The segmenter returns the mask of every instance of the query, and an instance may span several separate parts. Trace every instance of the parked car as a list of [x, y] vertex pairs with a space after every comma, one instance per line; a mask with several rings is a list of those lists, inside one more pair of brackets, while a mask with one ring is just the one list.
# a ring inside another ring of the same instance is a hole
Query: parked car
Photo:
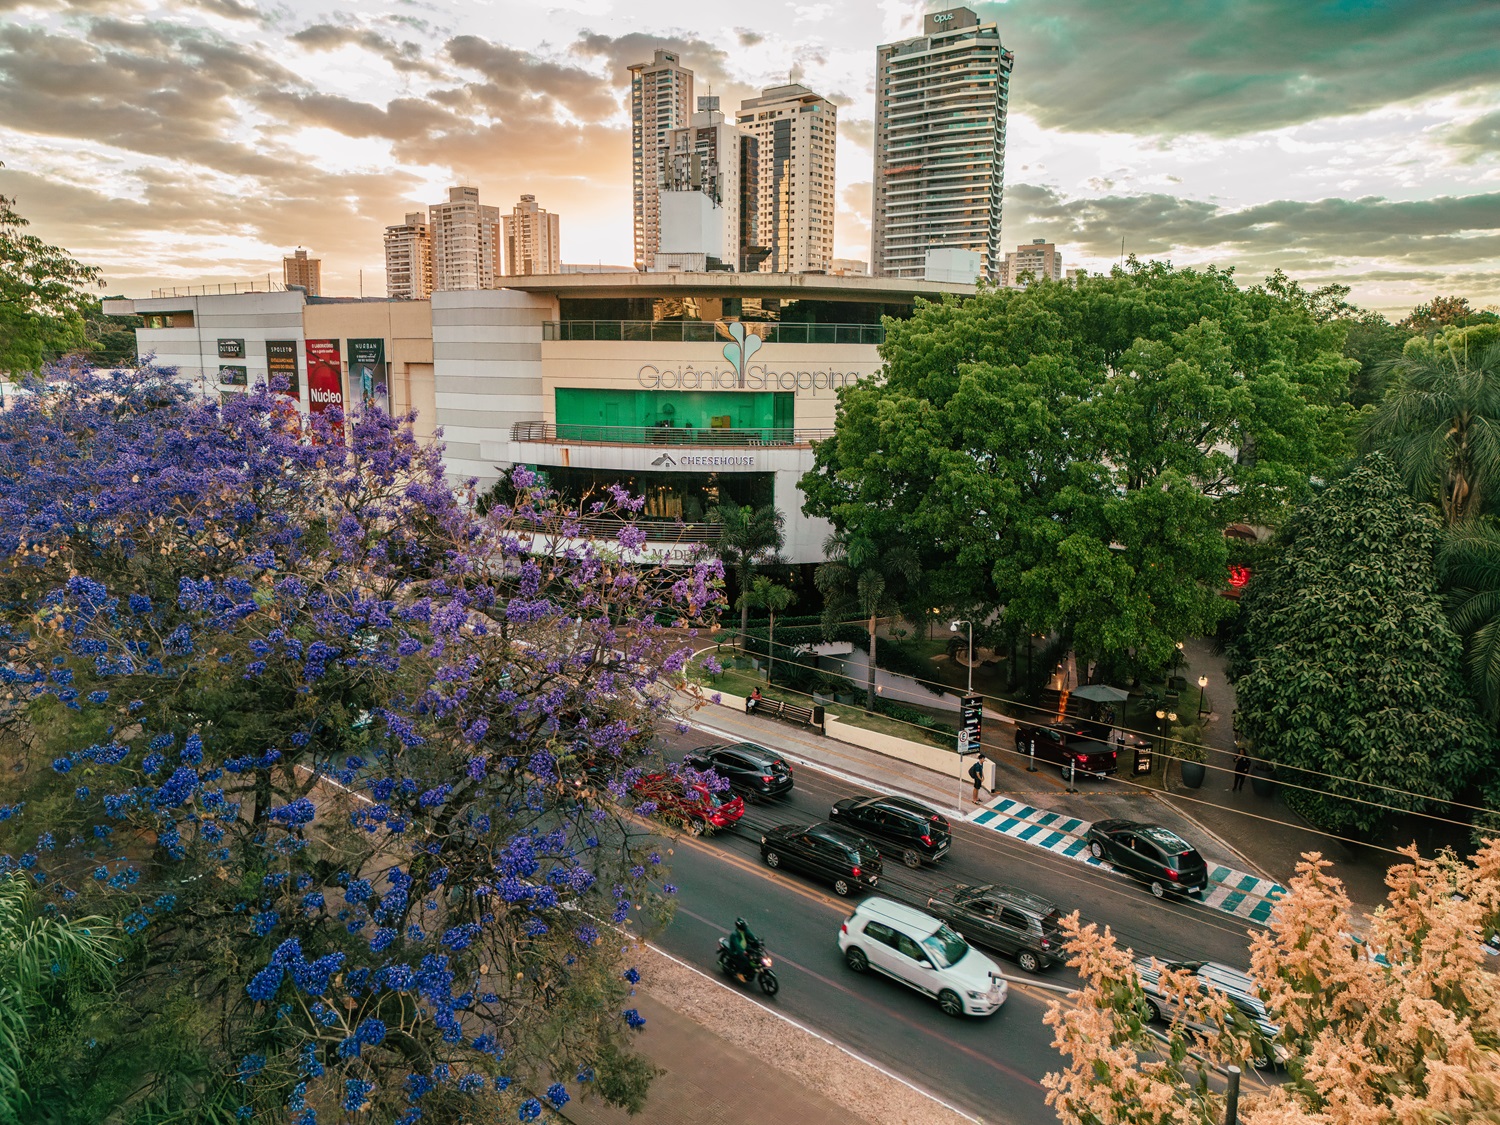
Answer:
[[840, 898], [859, 890], [875, 888], [883, 866], [878, 848], [866, 838], [830, 823], [824, 822], [810, 826], [780, 825], [770, 828], [762, 838], [760, 848], [763, 861], [773, 869], [787, 868], [800, 871], [829, 882]]
[[743, 795], [747, 801], [782, 795], [793, 788], [792, 766], [776, 751], [748, 742], [716, 744], [694, 749], [684, 756], [683, 764], [698, 770], [713, 770], [728, 781], [735, 792]]
[[730, 795], [725, 799], [702, 783], [693, 783], [661, 773], [644, 776], [632, 786], [632, 792], [639, 800], [656, 802], [659, 815], [681, 824], [692, 835], [700, 834], [707, 828], [717, 829], [732, 828], [744, 816], [744, 804], [741, 797]]
[[948, 923], [969, 940], [1013, 958], [1025, 972], [1036, 972], [1049, 968], [1061, 957], [1063, 940], [1059, 927], [1061, 912], [1048, 900], [1010, 886], [960, 884], [938, 890], [928, 901], [928, 910]]
[[956, 1017], [964, 1015], [987, 1016], [998, 1010], [1008, 998], [1008, 986], [996, 965], [940, 919], [915, 908], [875, 896], [862, 901], [841, 926], [838, 941], [848, 967], [858, 973], [875, 970], [937, 1000], [944, 1013]]
[[[1261, 1048], [1250, 1060], [1256, 1068], [1284, 1065], [1291, 1054], [1282, 1044], [1275, 1042], [1280, 1033], [1280, 1027], [1271, 1020], [1253, 979], [1242, 971], [1221, 963], [1209, 961], [1159, 962], [1144, 957], [1137, 959], [1135, 966], [1146, 996], [1147, 1014], [1152, 1021], [1169, 1022], [1179, 1016], [1180, 1006], [1173, 1002], [1160, 987], [1160, 972], [1164, 970], [1183, 970], [1196, 974], [1201, 990], [1214, 990], [1224, 994], [1239, 1014], [1245, 1018], [1264, 1041]], [[1189, 1020], [1184, 1025], [1195, 1032], [1206, 1033], [1216, 1030], [1204, 1024]]]
[[952, 844], [948, 819], [929, 807], [908, 798], [898, 796], [846, 797], [835, 803], [830, 810], [831, 819], [868, 837], [885, 847], [887, 854], [899, 854], [906, 866], [915, 868], [942, 858]]
[[1037, 724], [1017, 721], [1015, 735], [1015, 747], [1018, 753], [1055, 766], [1066, 776], [1072, 775], [1082, 778], [1104, 778], [1118, 771], [1118, 748], [1111, 740], [1111, 729], [1103, 724], [1069, 718], [1048, 724]]
[[1095, 858], [1107, 860], [1116, 868], [1146, 882], [1155, 898], [1161, 898], [1170, 893], [1202, 894], [1207, 888], [1207, 867], [1200, 854], [1177, 834], [1161, 826], [1118, 819], [1109, 819], [1093, 823], [1086, 836], [1090, 852]]

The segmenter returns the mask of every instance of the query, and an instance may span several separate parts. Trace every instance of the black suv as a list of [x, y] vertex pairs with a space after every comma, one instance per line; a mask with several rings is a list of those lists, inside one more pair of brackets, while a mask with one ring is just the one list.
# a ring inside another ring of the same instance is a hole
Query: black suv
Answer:
[[825, 822], [809, 826], [779, 825], [771, 828], [761, 839], [760, 847], [763, 860], [772, 869], [791, 868], [830, 882], [835, 893], [842, 897], [861, 890], [872, 889], [877, 885], [882, 866], [878, 848], [864, 837], [833, 824]]
[[900, 855], [907, 867], [917, 868], [924, 862], [931, 863], [945, 855], [951, 844], [949, 821], [933, 809], [905, 797], [893, 796], [851, 797], [836, 802], [830, 810], [830, 818], [841, 825], [886, 845], [891, 853]]
[[715, 744], [695, 749], [684, 756], [683, 764], [700, 771], [712, 770], [729, 782], [734, 791], [744, 795], [747, 801], [784, 794], [793, 788], [792, 768], [779, 754], [772, 750], [752, 743], [742, 742], [730, 744]]
[[972, 942], [988, 947], [1016, 960], [1019, 966], [1027, 972], [1037, 972], [1053, 965], [1062, 954], [1062, 936], [1059, 929], [1060, 911], [1053, 903], [1014, 887], [990, 885], [975, 886], [960, 884], [938, 890], [928, 901], [928, 910], [948, 923]]
[[1170, 893], [1203, 893], [1207, 887], [1207, 867], [1200, 854], [1177, 834], [1161, 826], [1117, 819], [1093, 822], [1086, 836], [1091, 854], [1097, 859], [1106, 860], [1118, 870], [1136, 877], [1147, 883], [1153, 895], [1159, 899]]
[[1018, 753], [1057, 766], [1065, 777], [1070, 776], [1102, 778], [1116, 773], [1118, 769], [1118, 751], [1111, 741], [1111, 729], [1103, 724], [1070, 718], [1048, 724], [1033, 724], [1018, 720], [1015, 733], [1015, 748]]

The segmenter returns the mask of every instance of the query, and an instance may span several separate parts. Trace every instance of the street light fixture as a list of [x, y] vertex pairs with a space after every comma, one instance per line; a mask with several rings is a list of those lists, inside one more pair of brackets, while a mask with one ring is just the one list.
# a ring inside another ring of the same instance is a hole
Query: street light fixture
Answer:
[[1200, 719], [1204, 712], [1204, 707], [1206, 690], [1209, 680], [1206, 674], [1198, 676], [1198, 685], [1200, 689], [1200, 693], [1198, 715]]
[[972, 695], [973, 658], [972, 629], [972, 621], [960, 619], [952, 622], [950, 631], [956, 633], [961, 624], [968, 626], [968, 648], [966, 654], [966, 662], [968, 669], [968, 681], [967, 694]]

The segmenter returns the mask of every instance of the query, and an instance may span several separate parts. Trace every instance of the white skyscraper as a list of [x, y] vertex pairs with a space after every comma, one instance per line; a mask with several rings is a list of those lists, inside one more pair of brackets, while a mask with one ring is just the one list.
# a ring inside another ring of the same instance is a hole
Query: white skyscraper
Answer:
[[659, 248], [659, 195], [662, 170], [662, 147], [669, 130], [688, 125], [693, 105], [693, 72], [681, 66], [676, 53], [656, 50], [652, 62], [630, 65], [631, 90], [634, 241], [634, 256], [636, 269], [649, 269]]
[[761, 270], [779, 273], [826, 272], [831, 268], [834, 235], [837, 110], [834, 104], [797, 83], [764, 89], [759, 97], [743, 101], [737, 118], [740, 126], [759, 140], [759, 240], [771, 251]]
[[698, 109], [687, 126], [668, 131], [663, 144], [660, 206], [659, 255], [701, 254], [718, 259], [724, 267], [736, 272], [752, 272], [766, 254], [757, 237], [757, 140], [725, 119], [716, 96], [698, 98]]
[[523, 194], [511, 213], [503, 218], [505, 253], [505, 272], [507, 276], [524, 276], [536, 274], [555, 274], [561, 271], [559, 215], [538, 207], [534, 195]]
[[432, 255], [430, 228], [423, 212], [406, 213], [404, 223], [386, 227], [384, 236], [387, 295], [393, 299], [425, 300], [432, 292]]
[[1013, 253], [1007, 253], [998, 279], [1003, 286], [1016, 287], [1025, 285], [1027, 274], [1033, 280], [1062, 280], [1064, 276], [1063, 257], [1054, 244], [1039, 238], [1030, 243], [1018, 246]]
[[873, 197], [871, 274], [878, 276], [921, 279], [929, 249], [951, 248], [979, 252], [984, 277], [998, 279], [1001, 267], [1000, 243], [1007, 102], [1013, 54], [1002, 46], [996, 23], [984, 23], [968, 8], [956, 8], [925, 15], [923, 36], [877, 48], [875, 157]]
[[498, 207], [479, 205], [477, 187], [454, 187], [449, 189], [449, 203], [430, 206], [433, 291], [484, 289], [496, 287], [501, 273], [500, 250], [500, 215]]

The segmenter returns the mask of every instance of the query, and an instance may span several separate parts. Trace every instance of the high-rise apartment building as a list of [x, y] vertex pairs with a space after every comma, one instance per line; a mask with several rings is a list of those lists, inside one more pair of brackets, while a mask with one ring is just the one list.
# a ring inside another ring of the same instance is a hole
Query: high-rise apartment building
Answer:
[[676, 53], [656, 50], [652, 62], [630, 65], [631, 93], [634, 238], [634, 259], [637, 270], [647, 269], [652, 265], [659, 248], [659, 195], [662, 170], [662, 147], [670, 130], [688, 125], [693, 105], [693, 72], [681, 66]]
[[756, 138], [725, 120], [717, 97], [698, 97], [698, 109], [687, 126], [668, 131], [663, 143], [660, 197], [659, 252], [665, 254], [702, 253], [720, 260], [722, 266], [736, 272], [754, 271], [767, 254], [758, 237], [758, 144]]
[[538, 207], [534, 195], [523, 194], [511, 213], [503, 218], [503, 228], [505, 251], [505, 272], [507, 276], [549, 275], [559, 273], [561, 268], [559, 222], [559, 216]]
[[429, 297], [433, 289], [431, 232], [426, 215], [419, 211], [406, 214], [403, 223], [386, 227], [384, 237], [387, 295], [394, 299], [421, 300]]
[[1000, 243], [1007, 102], [1013, 54], [1002, 46], [996, 23], [982, 23], [973, 11], [961, 7], [925, 15], [923, 36], [877, 48], [874, 176], [871, 273], [880, 277], [921, 278], [928, 249], [955, 248], [979, 252], [985, 277], [998, 280], [1001, 267]]
[[496, 287], [501, 273], [500, 247], [501, 231], [500, 213], [497, 207], [480, 205], [478, 189], [473, 187], [454, 187], [449, 189], [449, 202], [429, 207], [431, 238], [433, 291], [483, 289]]
[[283, 257], [284, 284], [301, 286], [309, 296], [321, 296], [321, 259], [309, 257], [305, 249], [298, 248], [293, 255]]
[[1029, 278], [1033, 280], [1062, 280], [1064, 276], [1062, 255], [1054, 245], [1042, 239], [1034, 239], [1030, 245], [1019, 245], [1013, 253], [1007, 253], [998, 279], [1002, 285], [1009, 287], [1024, 286]]
[[833, 255], [835, 202], [836, 106], [798, 83], [764, 89], [759, 97], [742, 101], [738, 116], [739, 127], [755, 136], [759, 143], [759, 204], [760, 242], [771, 250], [761, 269], [777, 273], [828, 272]]

